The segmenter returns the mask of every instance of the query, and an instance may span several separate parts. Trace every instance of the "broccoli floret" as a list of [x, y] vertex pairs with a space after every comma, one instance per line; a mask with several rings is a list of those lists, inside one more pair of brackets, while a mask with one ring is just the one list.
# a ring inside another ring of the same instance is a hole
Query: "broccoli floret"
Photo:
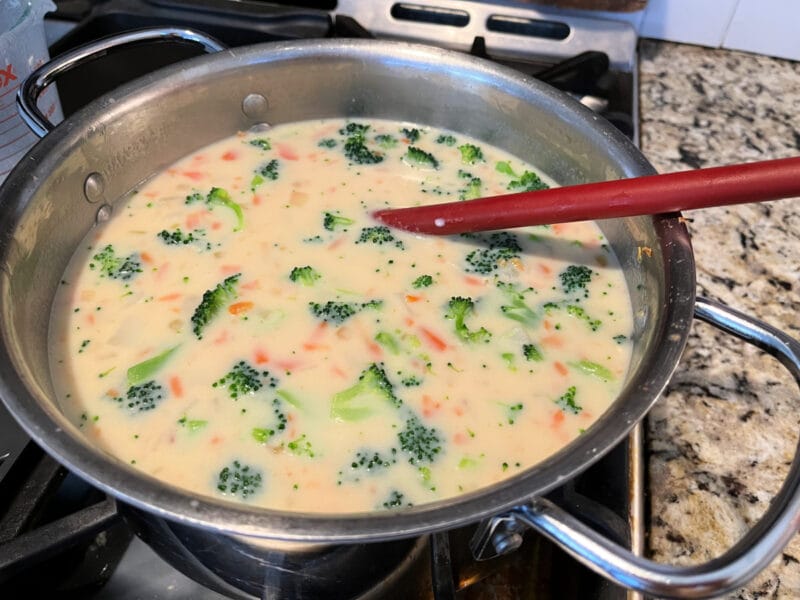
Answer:
[[400, 407], [403, 401], [396, 396], [393, 385], [388, 379], [382, 364], [373, 363], [359, 375], [357, 383], [333, 396], [331, 404], [331, 415], [335, 418], [347, 421], [359, 420], [368, 417], [378, 409], [381, 403], [386, 402], [395, 407]]
[[237, 220], [237, 224], [232, 231], [239, 231], [243, 228], [244, 222], [244, 216], [241, 206], [232, 200], [229, 193], [224, 189], [216, 187], [212, 187], [208, 194], [204, 198], [200, 193], [196, 192], [191, 194], [186, 197], [185, 204], [193, 204], [199, 202], [204, 202], [211, 210], [215, 206], [221, 206], [227, 208], [233, 212]]
[[285, 431], [288, 423], [288, 418], [283, 408], [283, 404], [279, 398], [272, 399], [273, 412], [275, 419], [275, 423], [274, 427], [264, 428], [253, 428], [251, 431], [251, 437], [259, 443], [264, 444], [273, 436]]
[[222, 387], [227, 389], [230, 398], [235, 400], [244, 395], [254, 394], [266, 385], [271, 388], [275, 388], [279, 381], [267, 371], [259, 371], [247, 362], [242, 360], [235, 364], [229, 372], [211, 385], [215, 388]]
[[408, 387], [416, 387], [421, 385], [422, 381], [419, 377], [412, 375], [402, 378], [400, 382], [403, 386]]
[[412, 284], [412, 288], [419, 289], [431, 286], [434, 282], [433, 277], [427, 274], [419, 276]]
[[414, 505], [409, 502], [404, 502], [404, 494], [397, 490], [392, 490], [389, 495], [386, 501], [382, 502], [382, 506], [387, 509], [392, 509], [404, 507], [411, 507]]
[[323, 227], [329, 231], [334, 231], [339, 227], [345, 228], [354, 223], [354, 220], [340, 215], [327, 212], [325, 212], [323, 218]]
[[381, 148], [385, 149], [389, 149], [393, 148], [397, 146], [398, 140], [394, 136], [387, 134], [380, 134], [375, 136], [375, 140]]
[[543, 360], [543, 356], [537, 347], [534, 344], [530, 343], [528, 344], [524, 344], [522, 348], [523, 354], [528, 361], [532, 361], [539, 362]]
[[471, 298], [463, 297], [451, 297], [448, 306], [448, 310], [445, 315], [445, 318], [454, 320], [455, 330], [457, 336], [461, 339], [467, 342], [488, 342], [491, 337], [491, 333], [482, 327], [475, 331], [470, 331], [465, 322], [467, 316], [473, 312], [474, 308], [474, 302]]
[[337, 141], [335, 139], [331, 138], [325, 138], [327, 139], [322, 139], [318, 144], [319, 147], [328, 148], [333, 148], [337, 145]]
[[439, 164], [438, 160], [431, 154], [417, 147], [409, 146], [404, 157], [407, 164], [437, 169]]
[[89, 264], [89, 269], [93, 270], [98, 269], [101, 277], [106, 277], [110, 279], [118, 279], [124, 281], [128, 281], [135, 275], [142, 272], [142, 266], [137, 254], [133, 253], [127, 257], [118, 257], [113, 246], [109, 244], [93, 256], [92, 260]]
[[311, 442], [306, 438], [306, 434], [302, 434], [300, 437], [286, 443], [287, 449], [293, 454], [297, 456], [307, 456], [314, 459], [315, 455]]
[[590, 268], [584, 265], [570, 265], [563, 271], [559, 275], [563, 291], [568, 294], [583, 291], [584, 297], [588, 297], [588, 291], [587, 287], [594, 273]]
[[584, 321], [585, 321], [592, 331], [597, 331], [602, 324], [602, 320], [592, 318], [582, 307], [575, 305], [567, 305], [566, 309], [568, 314]]
[[171, 231], [163, 230], [156, 235], [167, 245], [188, 245], [197, 242], [202, 242], [202, 239], [205, 238], [206, 233], [203, 229], [198, 229], [188, 232], [184, 232], [179, 228]]
[[513, 425], [515, 422], [518, 414], [523, 410], [524, 406], [522, 403], [518, 403], [506, 406], [506, 416], [508, 425]]
[[382, 301], [378, 300], [372, 300], [362, 304], [331, 301], [322, 304], [315, 302], [309, 302], [309, 307], [312, 314], [319, 319], [336, 324], [340, 324], [364, 309], [370, 308], [379, 309], [382, 305]]
[[401, 132], [408, 141], [413, 143], [419, 140], [421, 133], [419, 129], [415, 128], [402, 128]]
[[413, 465], [432, 463], [442, 451], [442, 438], [440, 432], [435, 428], [426, 427], [417, 416], [412, 416], [407, 419], [404, 429], [398, 433], [400, 449], [408, 455], [408, 462]]
[[385, 226], [372, 226], [363, 228], [362, 229], [359, 237], [355, 243], [358, 244], [372, 243], [377, 245], [392, 244], [398, 248], [403, 249], [404, 245], [402, 241], [395, 238], [391, 230]]
[[382, 162], [384, 156], [377, 152], [371, 151], [366, 145], [366, 134], [371, 126], [355, 123], [348, 123], [345, 127], [339, 130], [340, 134], [346, 136], [344, 147], [344, 154], [352, 163], [359, 164], [376, 164]]
[[313, 286], [315, 281], [321, 278], [321, 275], [312, 267], [307, 265], [303, 267], [294, 267], [290, 273], [289, 277], [292, 282], [299, 283], [306, 286]]
[[235, 287], [242, 273], [238, 273], [225, 279], [214, 288], [206, 291], [203, 295], [200, 303], [196, 308], [191, 318], [192, 330], [198, 339], [202, 339], [203, 335], [203, 330], [208, 324], [222, 309], [226, 304], [237, 297], [236, 291]]
[[164, 388], [153, 380], [150, 380], [142, 384], [130, 386], [127, 391], [125, 397], [116, 397], [112, 399], [120, 405], [132, 413], [140, 413], [155, 409], [165, 397]]
[[474, 177], [470, 179], [465, 188], [459, 191], [459, 200], [473, 200], [481, 197], [482, 179]]
[[273, 159], [257, 169], [253, 178], [251, 181], [251, 188], [253, 191], [267, 180], [273, 181], [278, 180], [280, 164], [277, 159]]
[[467, 164], [473, 164], [484, 161], [483, 154], [481, 148], [472, 144], [464, 144], [458, 147], [459, 151], [460, 151], [462, 163]]
[[271, 144], [267, 139], [263, 138], [254, 139], [249, 141], [250, 145], [260, 148], [262, 150], [267, 151], [271, 149]]
[[452, 146], [456, 144], [456, 139], [453, 135], [445, 134], [441, 134], [435, 139], [436, 143], [441, 144], [448, 146]]
[[576, 393], [576, 386], [570, 386], [565, 393], [560, 396], [555, 402], [563, 412], [569, 412], [575, 414], [581, 413], [582, 407], [576, 403], [575, 399]]
[[376, 334], [374, 338], [377, 343], [384, 347], [392, 353], [396, 355], [401, 352], [401, 345], [393, 335], [385, 331], [381, 331]]
[[218, 475], [217, 488], [221, 493], [242, 498], [243, 500], [256, 493], [260, 488], [262, 484], [262, 475], [259, 470], [249, 465], [244, 464], [235, 459], [230, 465], [224, 467]]
[[548, 185], [542, 181], [538, 175], [532, 172], [526, 170], [519, 178], [510, 182], [507, 187], [508, 190], [517, 191], [534, 191], [548, 189]]
[[503, 264], [520, 257], [522, 250], [517, 235], [502, 231], [492, 233], [487, 236], [465, 236], [475, 239], [487, 247], [474, 250], [466, 256], [467, 265], [465, 271], [483, 274], [489, 274], [496, 270]]
[[528, 326], [533, 326], [539, 321], [539, 316], [531, 309], [526, 305], [524, 295], [534, 291], [532, 287], [520, 291], [515, 284], [498, 281], [497, 286], [504, 294], [509, 304], [501, 305], [501, 310], [504, 316]]
[[396, 456], [397, 452], [396, 448], [391, 448], [388, 452], [387, 456], [378, 451], [372, 450], [361, 450], [356, 452], [355, 456], [351, 462], [350, 467], [355, 470], [362, 469], [366, 471], [370, 471], [384, 469], [396, 464], [397, 460]]

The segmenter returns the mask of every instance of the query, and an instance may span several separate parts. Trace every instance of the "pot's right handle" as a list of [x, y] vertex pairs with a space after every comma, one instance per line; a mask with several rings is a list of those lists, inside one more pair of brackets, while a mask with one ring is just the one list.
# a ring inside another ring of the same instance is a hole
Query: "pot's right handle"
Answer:
[[172, 28], [146, 28], [132, 31], [108, 37], [79, 47], [64, 53], [41, 66], [28, 77], [19, 89], [17, 96], [18, 112], [30, 129], [40, 138], [56, 127], [39, 109], [37, 104], [39, 96], [59, 76], [80, 65], [106, 55], [109, 51], [126, 46], [133, 46], [145, 43], [179, 40], [199, 44], [209, 53], [217, 52], [225, 49], [224, 45], [210, 36], [190, 29]]
[[[549, 500], [537, 498], [485, 523], [473, 540], [474, 555], [502, 554], [509, 548], [518, 545], [522, 528], [531, 527], [556, 543], [580, 562], [619, 585], [651, 595], [664, 597], [705, 598], [726, 593], [744, 584], [764, 568], [789, 542], [800, 526], [800, 450], [799, 446], [784, 484], [762, 517], [743, 538], [724, 554], [702, 565], [683, 567], [660, 564], [638, 556], [610, 541]], [[708, 299], [696, 298], [695, 316], [764, 350], [776, 357], [790, 372], [800, 386], [800, 343], [778, 329]]]

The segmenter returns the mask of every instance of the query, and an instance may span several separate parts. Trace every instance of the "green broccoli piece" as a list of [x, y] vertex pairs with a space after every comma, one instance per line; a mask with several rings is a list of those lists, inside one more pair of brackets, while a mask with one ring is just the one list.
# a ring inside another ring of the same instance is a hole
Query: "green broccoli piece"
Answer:
[[492, 334], [483, 327], [475, 331], [470, 331], [465, 322], [466, 318], [474, 311], [474, 302], [471, 298], [463, 297], [451, 297], [448, 306], [448, 310], [445, 315], [445, 318], [454, 320], [455, 330], [457, 336], [464, 341], [472, 343], [477, 342], [489, 342]]
[[118, 257], [113, 246], [109, 244], [94, 255], [88, 265], [90, 270], [99, 270], [100, 277], [105, 277], [111, 279], [118, 279], [124, 281], [128, 281], [135, 275], [142, 272], [142, 266], [137, 254], [133, 253], [127, 257]]
[[473, 164], [484, 161], [484, 157], [481, 148], [472, 144], [464, 144], [458, 147], [459, 151], [460, 151], [462, 163], [467, 164]]
[[293, 454], [297, 456], [307, 456], [314, 459], [315, 455], [311, 442], [306, 438], [306, 434], [302, 434], [300, 437], [286, 443], [287, 449]]
[[216, 187], [212, 187], [208, 194], [204, 198], [200, 193], [196, 192], [191, 194], [186, 197], [185, 204], [193, 204], [199, 202], [203, 202], [211, 209], [216, 206], [221, 206], [227, 208], [233, 212], [237, 220], [237, 224], [232, 231], [239, 231], [243, 228], [244, 222], [244, 216], [241, 206], [232, 200], [229, 193], [224, 189]]
[[538, 175], [532, 172], [526, 170], [519, 178], [520, 179], [513, 180], [508, 184], [507, 189], [513, 191], [533, 191], [549, 189], [548, 185], [542, 181]]
[[581, 413], [582, 407], [576, 403], [575, 399], [576, 393], [576, 386], [570, 386], [565, 393], [560, 396], [555, 402], [563, 412], [569, 412], [575, 414]]
[[267, 371], [260, 371], [256, 369], [246, 361], [242, 360], [234, 365], [228, 373], [218, 380], [212, 383], [212, 388], [222, 387], [226, 388], [230, 398], [235, 400], [244, 395], [251, 395], [256, 393], [266, 385], [271, 388], [275, 388], [279, 381]]
[[612, 339], [618, 344], [620, 345], [624, 343], [628, 340], [627, 336], [623, 334], [618, 334], [620, 335], [614, 335]]
[[419, 140], [421, 133], [419, 129], [415, 128], [402, 128], [401, 132], [408, 141], [413, 143]]
[[302, 267], [294, 267], [290, 273], [289, 277], [292, 282], [299, 283], [306, 286], [313, 286], [315, 282], [321, 278], [321, 275], [313, 268], [309, 265]]
[[588, 297], [588, 291], [587, 287], [591, 280], [594, 273], [590, 268], [584, 265], [571, 265], [559, 274], [562, 288], [565, 293], [570, 294], [577, 292], [583, 292], [584, 297]]
[[422, 381], [419, 377], [412, 375], [404, 377], [400, 380], [402, 386], [409, 387], [416, 387], [422, 385]]
[[345, 228], [355, 222], [354, 220], [340, 215], [327, 212], [325, 212], [323, 218], [323, 227], [329, 231], [334, 231], [339, 227]]
[[474, 239], [487, 247], [471, 251], [465, 258], [467, 264], [466, 271], [481, 274], [490, 274], [509, 261], [519, 258], [522, 250], [518, 237], [511, 233], [503, 231], [492, 233], [488, 235], [473, 235], [465, 234], [464, 237]]
[[165, 397], [164, 388], [153, 380], [150, 380], [142, 384], [130, 386], [127, 391], [125, 397], [116, 397], [112, 399], [120, 405], [132, 413], [140, 413], [155, 409]]
[[518, 414], [523, 410], [524, 406], [522, 403], [517, 403], [513, 405], [506, 405], [506, 413], [507, 423], [512, 426], [515, 422]]
[[417, 416], [413, 415], [407, 419], [404, 429], [398, 433], [400, 449], [408, 455], [408, 462], [413, 465], [432, 463], [442, 451], [442, 438], [438, 429], [426, 427]]
[[528, 361], [539, 362], [543, 360], [543, 356], [537, 347], [534, 344], [530, 343], [528, 344], [524, 344], [522, 348], [523, 354]]
[[501, 305], [501, 310], [504, 316], [530, 327], [534, 326], [539, 320], [539, 315], [529, 308], [525, 301], [525, 294], [535, 291], [531, 287], [520, 291], [515, 284], [498, 281], [496, 285], [504, 294], [509, 304]]
[[456, 144], [456, 139], [453, 135], [447, 134], [440, 134], [435, 141], [436, 143], [441, 144], [448, 146], [452, 146]]
[[568, 314], [584, 321], [585, 321], [592, 331], [597, 331], [602, 324], [602, 320], [592, 318], [582, 307], [575, 305], [567, 305], [566, 309]]
[[335, 139], [331, 138], [325, 138], [327, 139], [322, 139], [318, 144], [319, 147], [326, 148], [330, 149], [335, 147], [337, 145], [337, 141]]
[[335, 394], [331, 402], [331, 415], [337, 419], [347, 421], [360, 420], [372, 415], [380, 407], [381, 403], [388, 403], [392, 406], [399, 408], [402, 404], [402, 400], [396, 396], [393, 385], [388, 379], [382, 364], [372, 363], [360, 374], [357, 382], [353, 386]]
[[230, 465], [224, 467], [218, 475], [217, 490], [226, 495], [237, 496], [244, 500], [258, 491], [262, 484], [262, 473], [254, 467], [244, 464], [235, 459]]
[[171, 231], [163, 230], [157, 234], [157, 237], [161, 239], [166, 245], [188, 245], [197, 242], [202, 242], [202, 239], [206, 237], [206, 233], [203, 229], [198, 229], [188, 232], [184, 232], [179, 228]]
[[404, 248], [403, 242], [395, 238], [389, 227], [383, 226], [372, 226], [363, 228], [362, 229], [359, 237], [355, 243], [362, 244], [370, 243], [378, 245], [391, 244], [400, 249]]
[[273, 436], [285, 431], [288, 423], [288, 418], [283, 409], [283, 404], [279, 398], [272, 399], [273, 412], [275, 419], [275, 423], [274, 427], [264, 428], [253, 428], [251, 431], [251, 437], [259, 443], [264, 444]]
[[587, 374], [595, 377], [603, 381], [610, 381], [614, 379], [613, 373], [606, 367], [598, 363], [584, 359], [584, 360], [569, 363], [569, 365], [578, 369]]
[[249, 141], [250, 145], [260, 148], [262, 150], [267, 151], [271, 149], [271, 144], [267, 139], [263, 138], [254, 139]]
[[436, 169], [438, 168], [439, 164], [438, 160], [431, 154], [417, 147], [409, 146], [404, 157], [407, 164]]
[[434, 282], [433, 277], [430, 275], [425, 274], [420, 276], [412, 282], [412, 288], [419, 289], [431, 286]]
[[280, 164], [277, 159], [272, 159], [254, 172], [256, 173], [251, 181], [251, 188], [253, 191], [267, 180], [273, 181], [278, 180]]
[[180, 426], [186, 428], [192, 433], [200, 430], [209, 424], [207, 420], [190, 419], [184, 414], [177, 422]]
[[387, 134], [380, 134], [375, 136], [375, 141], [381, 148], [385, 149], [389, 149], [393, 148], [397, 146], [398, 140], [394, 136]]
[[474, 177], [470, 179], [465, 188], [459, 191], [459, 200], [473, 200], [481, 197], [482, 193], [482, 179]]
[[409, 502], [404, 504], [404, 494], [397, 490], [392, 490], [389, 495], [386, 501], [382, 502], [382, 506], [387, 509], [392, 509], [404, 507], [411, 507], [414, 505]]
[[167, 349], [156, 355], [138, 363], [130, 367], [126, 372], [128, 386], [131, 386], [139, 384], [150, 379], [165, 365], [180, 346], [176, 345]]
[[385, 331], [381, 331], [376, 334], [374, 338], [376, 342], [387, 349], [391, 353], [396, 355], [401, 352], [401, 345], [393, 335]]
[[309, 302], [309, 308], [312, 314], [320, 320], [329, 322], [339, 325], [362, 310], [369, 308], [379, 309], [382, 305], [382, 301], [378, 300], [372, 300], [362, 304], [332, 301], [321, 304], [317, 302]]
[[367, 472], [372, 471], [376, 471], [387, 468], [397, 463], [397, 448], [391, 448], [386, 456], [379, 451], [371, 450], [360, 450], [356, 452], [355, 456], [351, 462], [350, 467], [355, 470], [362, 469]]
[[237, 297], [236, 291], [235, 287], [242, 273], [238, 273], [225, 279], [214, 288], [205, 292], [200, 303], [196, 308], [191, 318], [192, 330], [198, 339], [202, 339], [203, 335], [203, 330], [211, 321], [222, 310], [224, 306]]
[[344, 153], [347, 159], [356, 164], [376, 164], [382, 162], [384, 156], [378, 152], [372, 151], [366, 146], [366, 134], [371, 126], [355, 123], [348, 123], [345, 127], [339, 130], [340, 134], [346, 136], [344, 147]]

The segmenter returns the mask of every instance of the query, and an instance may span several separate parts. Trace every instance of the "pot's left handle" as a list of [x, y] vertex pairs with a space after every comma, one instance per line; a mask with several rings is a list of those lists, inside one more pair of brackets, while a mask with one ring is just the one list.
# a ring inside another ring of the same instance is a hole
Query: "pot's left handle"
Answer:
[[[783, 485], [762, 517], [739, 542], [722, 555], [704, 564], [686, 567], [659, 564], [636, 555], [609, 540], [549, 500], [537, 498], [483, 523], [473, 539], [472, 547], [475, 558], [488, 558], [518, 547], [525, 528], [532, 528], [556, 543], [580, 562], [621, 586], [659, 597], [706, 598], [731, 591], [749, 580], [764, 568], [789, 542], [800, 527], [800, 447]], [[707, 299], [697, 298], [695, 316], [764, 350], [776, 357], [790, 372], [800, 386], [800, 343], [780, 330]]]
[[17, 92], [17, 106], [20, 115], [27, 125], [37, 136], [42, 137], [55, 127], [39, 109], [37, 103], [42, 92], [62, 74], [80, 65], [104, 56], [111, 50], [147, 43], [170, 41], [183, 41], [199, 44], [209, 53], [217, 52], [225, 49], [224, 45], [206, 34], [189, 29], [175, 28], [148, 28], [123, 33], [102, 39], [79, 47], [64, 53], [41, 66], [28, 77]]

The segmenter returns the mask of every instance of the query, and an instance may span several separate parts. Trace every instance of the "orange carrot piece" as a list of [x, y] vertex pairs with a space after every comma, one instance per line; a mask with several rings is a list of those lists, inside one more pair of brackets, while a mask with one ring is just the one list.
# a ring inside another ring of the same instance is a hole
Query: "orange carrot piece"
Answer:
[[176, 300], [182, 297], [182, 293], [177, 292], [165, 295], [158, 298], [158, 301], [164, 302], [165, 301], [171, 301]]
[[465, 444], [468, 440], [467, 436], [462, 432], [457, 432], [453, 437], [453, 442], [458, 445], [462, 445]]
[[563, 336], [556, 334], [551, 334], [541, 338], [541, 343], [546, 346], [557, 348], [563, 347], [564, 343], [564, 339]]
[[198, 181], [204, 178], [204, 173], [197, 171], [185, 171], [181, 173], [184, 177], [186, 177], [195, 181]]
[[537, 265], [540, 271], [545, 274], [548, 275], [552, 273], [552, 269], [545, 263], [537, 263]]
[[147, 264], [152, 264], [154, 261], [153, 257], [147, 252], [141, 252], [139, 255], [142, 261]]
[[179, 398], [183, 396], [183, 388], [181, 380], [178, 376], [172, 376], [169, 381], [170, 389], [172, 393], [175, 397]]
[[254, 304], [252, 301], [241, 301], [231, 304], [228, 308], [228, 312], [233, 315], [238, 315], [246, 312], [253, 308]]
[[229, 150], [222, 155], [222, 160], [227, 161], [232, 161], [237, 159], [239, 154], [232, 150]]
[[405, 297], [406, 302], [411, 303], [420, 302], [418, 301], [422, 300], [422, 296], [407, 294]]
[[254, 356], [254, 361], [257, 365], [269, 363], [269, 357], [267, 353], [262, 349], [256, 349]]
[[562, 363], [560, 361], [556, 361], [553, 363], [556, 370], [560, 375], [565, 376], [568, 374], [568, 370], [566, 366]]
[[464, 276], [464, 281], [467, 285], [483, 287], [485, 284], [484, 280], [470, 275]]
[[558, 429], [562, 425], [565, 420], [565, 416], [562, 410], [556, 410], [552, 416], [551, 427], [554, 429]]
[[280, 143], [275, 143], [275, 147], [279, 156], [287, 160], [299, 160], [299, 155], [289, 145]]
[[242, 271], [241, 267], [237, 265], [221, 265], [220, 269], [223, 275], [232, 275], [238, 273]]
[[262, 200], [260, 196], [256, 194], [253, 194], [252, 200], [252, 204], [256, 206], [260, 205]]
[[427, 342], [435, 349], [439, 351], [445, 351], [448, 347], [446, 342], [440, 337], [425, 327], [421, 327], [420, 330]]

